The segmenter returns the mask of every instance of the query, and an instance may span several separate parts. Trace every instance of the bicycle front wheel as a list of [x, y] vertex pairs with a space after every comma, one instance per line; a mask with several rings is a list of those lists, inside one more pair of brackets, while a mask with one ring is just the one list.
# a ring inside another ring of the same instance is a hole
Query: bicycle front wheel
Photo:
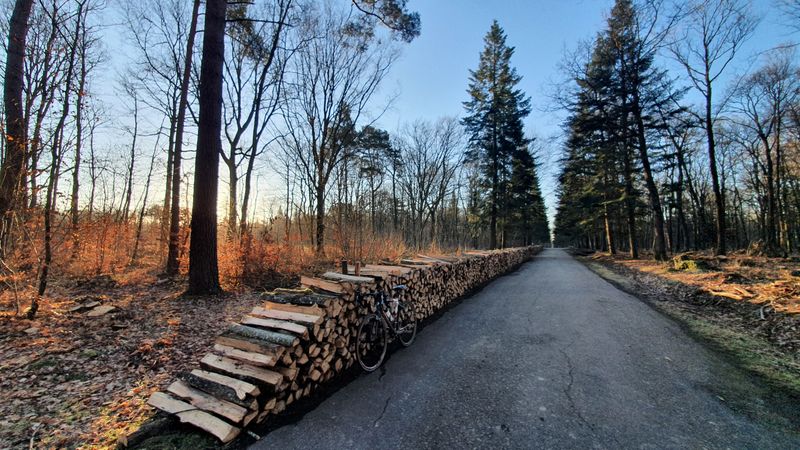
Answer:
[[417, 322], [416, 311], [413, 304], [409, 302], [404, 302], [399, 305], [398, 312], [397, 336], [404, 347], [409, 347], [415, 338], [417, 329]]
[[385, 357], [387, 349], [387, 330], [384, 322], [377, 314], [370, 314], [362, 319], [358, 329], [356, 344], [356, 355], [359, 363], [365, 371], [371, 372], [377, 369], [383, 361]]

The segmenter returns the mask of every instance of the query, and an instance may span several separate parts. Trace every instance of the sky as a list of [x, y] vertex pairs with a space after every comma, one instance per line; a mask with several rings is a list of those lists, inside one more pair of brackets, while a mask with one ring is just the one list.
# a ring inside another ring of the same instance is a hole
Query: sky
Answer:
[[[576, 49], [580, 41], [591, 39], [604, 28], [607, 15], [613, 5], [613, 0], [409, 0], [408, 8], [420, 13], [422, 25], [422, 34], [411, 43], [403, 46], [402, 53], [384, 84], [384, 99], [390, 94], [396, 95], [389, 110], [378, 119], [378, 125], [390, 130], [397, 129], [401, 124], [418, 119], [434, 120], [441, 116], [463, 116], [462, 102], [466, 100], [469, 70], [477, 67], [484, 36], [495, 18], [507, 34], [507, 44], [516, 48], [511, 63], [523, 78], [519, 87], [532, 99], [533, 111], [525, 122], [527, 135], [537, 137], [543, 145], [540, 157], [542, 185], [551, 220], [556, 200], [554, 179], [558, 169], [560, 128], [564, 115], [553, 110], [551, 98], [554, 84], [564, 79], [558, 67], [567, 51]], [[758, 28], [728, 72], [731, 79], [759, 62], [758, 53], [793, 39], [771, 0], [759, 0], [754, 3], [754, 10], [763, 18]], [[665, 57], [658, 62], [676, 76], [683, 75], [682, 69]], [[693, 101], [691, 94], [686, 99]]]
[[[373, 112], [385, 111], [376, 119], [376, 125], [391, 132], [398, 130], [404, 124], [418, 119], [433, 120], [445, 116], [462, 116], [470, 69], [477, 67], [484, 36], [495, 19], [506, 32], [508, 45], [516, 48], [511, 61], [523, 79], [519, 86], [532, 100], [533, 110], [525, 122], [526, 133], [540, 142], [540, 177], [551, 222], [555, 213], [556, 189], [563, 112], [554, 111], [551, 99], [555, 83], [563, 81], [564, 77], [559, 68], [566, 52], [575, 50], [581, 41], [590, 40], [604, 28], [607, 15], [615, 1], [608, 0], [408, 0], [407, 8], [420, 14], [422, 24], [421, 35], [408, 44], [400, 44], [401, 53], [372, 103]], [[775, 0], [754, 0], [754, 10], [763, 20], [722, 81], [721, 87], [759, 63], [759, 53], [785, 42], [799, 39], [791, 33], [774, 6]], [[115, 83], [120, 73], [133, 56], [125, 48], [125, 28], [111, 9], [105, 42], [110, 59], [97, 92], [109, 108], [123, 114], [127, 109]], [[257, 208], [267, 213], [279, 203], [284, 188], [268, 169], [257, 176]], [[118, 124], [110, 124], [111, 142], [120, 147], [120, 155], [128, 154], [122, 143], [130, 139]], [[683, 70], [666, 56], [656, 60], [674, 76], [683, 75]], [[222, 176], [220, 182], [220, 211], [224, 211], [227, 197], [227, 178]], [[138, 173], [143, 175], [151, 150], [143, 147]], [[158, 126], [161, 117], [152, 117], [152, 127]], [[689, 93], [687, 101], [697, 100]], [[262, 162], [262, 168], [268, 168], [267, 162]], [[385, 110], [390, 98], [390, 107]]]

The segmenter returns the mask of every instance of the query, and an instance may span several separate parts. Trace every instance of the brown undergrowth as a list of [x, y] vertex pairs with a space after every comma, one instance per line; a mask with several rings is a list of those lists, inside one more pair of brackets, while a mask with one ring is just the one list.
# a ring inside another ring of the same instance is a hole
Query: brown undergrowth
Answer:
[[[172, 280], [161, 275], [164, 253], [157, 226], [144, 227], [135, 261], [132, 257], [136, 231], [133, 227], [100, 219], [84, 225], [77, 240], [67, 233], [54, 236], [54, 255], [48, 287], [35, 320], [27, 320], [22, 312], [34, 294], [41, 257], [36, 230], [32, 230], [28, 241], [19, 243], [0, 274], [0, 448], [106, 448], [115, 446], [117, 437], [135, 430], [153, 411], [144, 403], [151, 392], [163, 388], [179, 372], [195, 365], [222, 329], [263, 301], [259, 293], [276, 287], [296, 285], [299, 273], [311, 274], [330, 267], [334, 260], [354, 255], [334, 242], [326, 248], [327, 259], [317, 259], [313, 247], [292, 235], [276, 243], [267, 232], [256, 232], [250, 240], [231, 240], [223, 236], [218, 249], [221, 281], [227, 294], [219, 297], [184, 298], [187, 249], [182, 250], [182, 273]], [[410, 253], [398, 240], [386, 239], [366, 241], [360, 254], [367, 261], [397, 259]]]
[[[229, 321], [236, 319], [261, 301], [258, 294], [253, 292], [233, 294], [220, 298], [186, 298], [180, 296], [182, 286], [169, 282], [154, 284], [147, 285], [105, 285], [87, 290], [85, 283], [64, 289], [60, 295], [49, 297], [45, 307], [34, 321], [18, 318], [6, 318], [2, 324], [3, 331], [0, 346], [0, 448], [28, 447], [32, 441], [35, 448], [106, 447], [114, 443], [119, 434], [133, 430], [150, 413], [144, 402], [148, 395], [165, 384], [179, 371], [193, 363]], [[92, 310], [70, 312], [80, 302], [94, 302], [114, 306], [114, 310], [97, 317], [90, 316]]]

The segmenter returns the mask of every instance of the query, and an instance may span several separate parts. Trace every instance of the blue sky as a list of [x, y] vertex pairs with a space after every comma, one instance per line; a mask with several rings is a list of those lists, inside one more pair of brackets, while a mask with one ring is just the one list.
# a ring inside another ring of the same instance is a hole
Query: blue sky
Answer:
[[[574, 50], [581, 40], [590, 39], [604, 27], [607, 14], [613, 5], [613, 0], [509, 0], [499, 1], [477, 0], [410, 0], [407, 7], [420, 13], [423, 34], [402, 49], [402, 55], [385, 82], [384, 91], [399, 94], [388, 111], [377, 122], [386, 129], [393, 130], [400, 124], [420, 118], [432, 120], [445, 115], [460, 116], [463, 112], [462, 103], [466, 98], [468, 70], [477, 67], [484, 36], [495, 18], [507, 33], [508, 44], [516, 48], [512, 63], [523, 78], [520, 86], [532, 99], [534, 110], [526, 121], [526, 132], [548, 142], [541, 159], [543, 188], [551, 214], [555, 199], [553, 178], [557, 170], [557, 161], [560, 151], [557, 140], [563, 115], [548, 110], [551, 105], [549, 95], [552, 91], [551, 85], [563, 78], [558, 68], [566, 50]], [[728, 72], [731, 78], [745, 72], [758, 60], [758, 53], [794, 38], [769, 0], [761, 0], [754, 3], [754, 9], [763, 18], [756, 32]], [[671, 69], [673, 76], [683, 76], [683, 71], [667, 58], [662, 58], [660, 64]]]

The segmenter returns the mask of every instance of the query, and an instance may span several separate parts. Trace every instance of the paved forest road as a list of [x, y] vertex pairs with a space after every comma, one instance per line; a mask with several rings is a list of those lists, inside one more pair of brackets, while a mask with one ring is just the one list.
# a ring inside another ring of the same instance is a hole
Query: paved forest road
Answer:
[[[337, 392], [295, 424], [284, 426], [267, 435], [252, 448], [370, 448], [800, 448], [800, 436], [784, 430], [789, 428], [780, 416], [773, 415], [763, 406], [770, 402], [758, 396], [764, 389], [687, 335], [679, 327], [637, 299], [616, 289], [559, 249], [547, 250], [513, 274], [500, 278], [423, 329], [412, 347], [391, 354], [382, 377], [380, 371], [360, 377]], [[728, 390], [727, 386], [748, 398], [732, 399]], [[748, 414], [729, 403], [750, 405]]]

